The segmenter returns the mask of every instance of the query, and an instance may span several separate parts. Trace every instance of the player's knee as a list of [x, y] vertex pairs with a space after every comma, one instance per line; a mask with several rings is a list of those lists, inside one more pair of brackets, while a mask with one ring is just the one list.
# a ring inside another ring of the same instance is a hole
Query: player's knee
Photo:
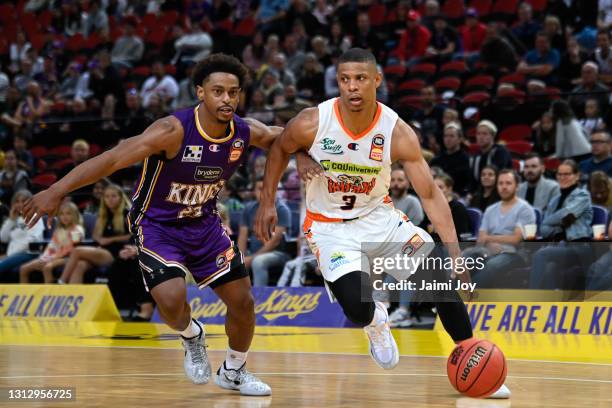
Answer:
[[174, 303], [169, 299], [165, 299], [161, 302], [157, 302], [157, 305], [160, 311], [160, 315], [162, 316], [164, 321], [171, 327], [176, 327], [180, 326], [185, 319], [185, 315], [189, 315], [189, 311], [185, 303], [179, 304]]
[[161, 283], [152, 288], [151, 293], [161, 311], [169, 318], [175, 316], [182, 315], [184, 311], [186, 303], [186, 289], [184, 280], [180, 279], [172, 279]]
[[237, 297], [237, 300], [228, 305], [228, 308], [233, 315], [242, 319], [249, 320], [254, 318], [255, 314], [254, 309], [255, 303], [254, 298], [250, 291], [248, 291], [243, 296]]

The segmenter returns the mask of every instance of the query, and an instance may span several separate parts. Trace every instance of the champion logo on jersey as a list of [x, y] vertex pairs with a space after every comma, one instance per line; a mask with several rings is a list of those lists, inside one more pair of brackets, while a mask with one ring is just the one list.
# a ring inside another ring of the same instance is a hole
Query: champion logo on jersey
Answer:
[[184, 152], [182, 159], [182, 162], [188, 162], [197, 163], [201, 162], [202, 155], [203, 151], [203, 146], [199, 145], [200, 146], [194, 145], [187, 145]]
[[217, 144], [211, 144], [209, 147], [209, 151], [214, 152], [216, 152], [215, 153], [220, 151], [220, 146]]
[[384, 137], [382, 134], [378, 134], [373, 137], [371, 145], [370, 155], [369, 158], [376, 161], [383, 161], [383, 155]]
[[360, 150], [359, 149], [359, 145], [356, 143], [349, 143], [347, 147], [351, 150], [356, 151]]
[[244, 140], [240, 139], [236, 139], [232, 144], [232, 146], [228, 160], [230, 163], [239, 160], [240, 157], [244, 149], [245, 144]]

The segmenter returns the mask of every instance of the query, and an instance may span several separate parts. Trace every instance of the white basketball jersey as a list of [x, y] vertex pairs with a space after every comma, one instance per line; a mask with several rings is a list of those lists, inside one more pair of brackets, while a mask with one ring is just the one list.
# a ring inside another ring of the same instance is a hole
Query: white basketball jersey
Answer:
[[338, 98], [333, 98], [318, 105], [319, 123], [316, 137], [309, 151], [312, 158], [321, 164], [325, 171], [324, 176], [313, 179], [306, 185], [306, 206], [309, 211], [329, 218], [348, 219], [364, 216], [385, 201], [389, 190], [391, 167], [391, 157], [390, 153], [392, 133], [399, 115], [385, 105], [379, 103], [375, 117], [370, 127], [357, 136], [345, 128], [340, 115]]

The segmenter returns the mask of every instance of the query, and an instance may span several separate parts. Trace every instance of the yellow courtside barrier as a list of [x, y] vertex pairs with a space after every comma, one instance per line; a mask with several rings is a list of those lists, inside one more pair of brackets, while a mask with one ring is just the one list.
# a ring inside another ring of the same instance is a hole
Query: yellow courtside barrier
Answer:
[[107, 285], [31, 285], [7, 284], [0, 286], [0, 319], [56, 320], [85, 321], [121, 321], [120, 316]]
[[[478, 301], [467, 303], [468, 312], [475, 332], [520, 333], [575, 335], [582, 334], [601, 336], [612, 336], [612, 293], [608, 292], [595, 293], [591, 292], [581, 292], [512, 290], [480, 290], [478, 294]], [[444, 330], [438, 318], [435, 325], [435, 330]]]

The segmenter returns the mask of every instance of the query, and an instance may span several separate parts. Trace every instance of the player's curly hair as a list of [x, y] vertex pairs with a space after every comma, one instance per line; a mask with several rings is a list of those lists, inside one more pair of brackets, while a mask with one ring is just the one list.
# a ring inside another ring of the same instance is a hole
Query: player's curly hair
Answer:
[[196, 65], [193, 72], [192, 79], [194, 87], [202, 86], [211, 74], [218, 72], [227, 73], [234, 75], [238, 78], [240, 87], [243, 88], [248, 78], [248, 69], [236, 58], [230, 55], [219, 53], [211, 55], [200, 61]]

